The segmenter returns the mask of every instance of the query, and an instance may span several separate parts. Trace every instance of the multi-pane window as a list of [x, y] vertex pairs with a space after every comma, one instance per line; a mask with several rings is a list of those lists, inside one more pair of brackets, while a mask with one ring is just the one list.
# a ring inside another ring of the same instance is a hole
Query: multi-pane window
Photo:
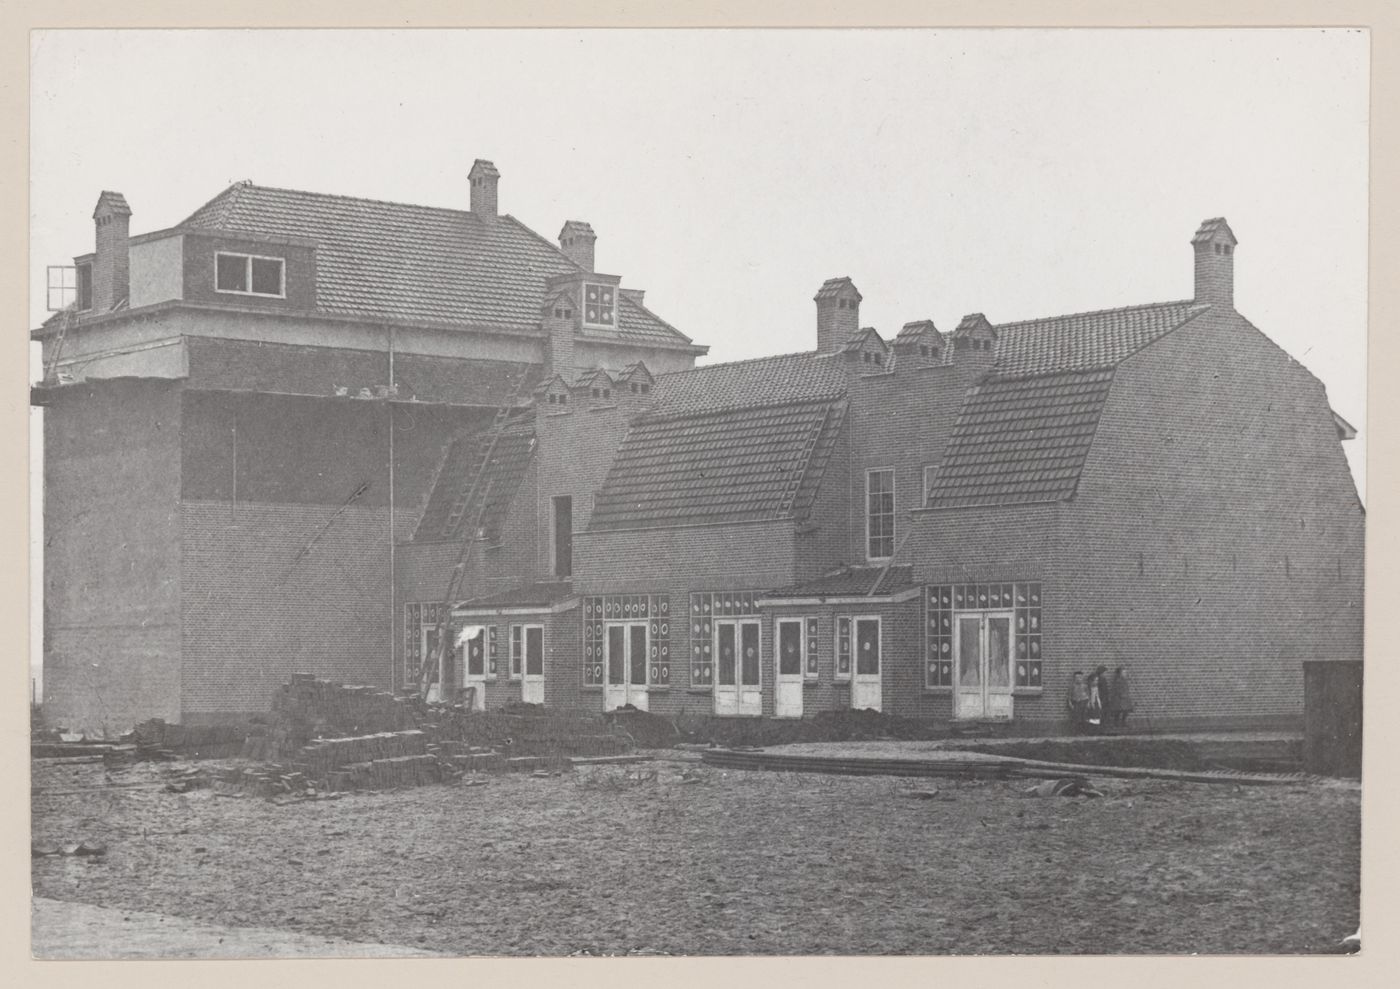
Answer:
[[590, 283], [584, 285], [584, 323], [595, 326], [613, 327], [616, 321], [615, 306], [615, 289], [611, 286]]
[[220, 292], [273, 297], [285, 297], [285, 260], [277, 258], [218, 252], [216, 256], [215, 287]]
[[851, 675], [852, 637], [852, 620], [847, 617], [837, 618], [836, 627], [836, 647], [835, 680], [849, 680]]
[[890, 468], [868, 470], [866, 477], [866, 519], [867, 557], [871, 560], [882, 560], [891, 558], [894, 552], [895, 518], [894, 470]]
[[522, 668], [523, 640], [523, 626], [512, 624], [509, 629], [509, 679], [520, 679]]
[[[1023, 689], [1039, 689], [1043, 683], [1042, 630], [1042, 586], [1037, 581], [993, 584], [932, 585], [925, 588], [924, 603], [926, 659], [925, 664], [925, 686], [929, 689], [948, 688], [954, 686], [954, 624], [962, 619], [975, 620], [975, 614], [996, 611], [1012, 613], [1014, 625], [1011, 642], [1014, 659], [1014, 686]], [[976, 643], [974, 635], [962, 641]]]

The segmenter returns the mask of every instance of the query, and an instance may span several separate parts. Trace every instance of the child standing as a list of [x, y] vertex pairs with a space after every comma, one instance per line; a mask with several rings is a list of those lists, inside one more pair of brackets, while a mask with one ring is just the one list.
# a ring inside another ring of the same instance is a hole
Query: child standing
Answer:
[[1074, 671], [1067, 699], [1067, 707], [1069, 712], [1072, 732], [1077, 733], [1084, 731], [1085, 727], [1086, 713], [1089, 701], [1089, 691], [1084, 679], [1082, 671]]

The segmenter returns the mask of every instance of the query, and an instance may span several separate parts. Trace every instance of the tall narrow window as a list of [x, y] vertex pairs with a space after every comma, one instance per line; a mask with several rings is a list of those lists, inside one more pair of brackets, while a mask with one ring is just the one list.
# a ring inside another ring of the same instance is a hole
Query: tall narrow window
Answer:
[[571, 576], [572, 557], [572, 496], [558, 496], [553, 498], [554, 528], [554, 576], [558, 578], [566, 578]]
[[867, 470], [866, 500], [867, 532], [867, 555], [870, 560], [887, 560], [894, 554], [895, 516], [894, 471], [887, 468]]

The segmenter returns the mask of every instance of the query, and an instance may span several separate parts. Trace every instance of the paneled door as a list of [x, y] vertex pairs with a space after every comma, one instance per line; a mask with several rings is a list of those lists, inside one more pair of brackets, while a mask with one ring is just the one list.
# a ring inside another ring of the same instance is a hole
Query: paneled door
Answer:
[[760, 622], [756, 619], [719, 620], [715, 624], [716, 648], [716, 674], [714, 692], [714, 711], [716, 715], [759, 716], [762, 712]]
[[805, 626], [801, 619], [776, 621], [776, 640], [775, 717], [800, 718], [803, 713], [803, 673]]
[[855, 668], [853, 673], [851, 689], [851, 706], [856, 709], [881, 710], [882, 700], [881, 675], [881, 623], [879, 617], [854, 618], [854, 630]]
[[538, 625], [526, 625], [523, 630], [524, 640], [524, 663], [521, 694], [523, 703], [544, 704], [543, 627]]
[[627, 622], [623, 623], [606, 623], [605, 628], [605, 710], [612, 710], [630, 704], [640, 710], [648, 710], [648, 689], [647, 622]]

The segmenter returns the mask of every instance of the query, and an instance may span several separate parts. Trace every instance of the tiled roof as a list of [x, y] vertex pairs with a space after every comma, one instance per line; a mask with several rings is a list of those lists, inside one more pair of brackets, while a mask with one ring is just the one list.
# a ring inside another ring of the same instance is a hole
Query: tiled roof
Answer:
[[475, 517], [484, 495], [487, 503], [481, 522], [488, 544], [499, 540], [506, 514], [523, 478], [535, 448], [535, 434], [532, 417], [524, 416], [504, 428], [478, 486], [475, 497], [466, 502], [489, 442], [489, 434], [485, 431], [452, 441], [445, 454], [414, 536], [416, 542], [429, 542], [459, 538]]
[[896, 346], [903, 344], [915, 342], [927, 334], [930, 339], [937, 338], [941, 339], [942, 335], [932, 320], [920, 320], [905, 323], [897, 334], [894, 342]]
[[711, 365], [658, 376], [654, 387], [655, 402], [652, 414], [656, 416], [684, 414], [833, 398], [845, 393], [847, 376], [838, 358], [807, 352]]
[[989, 379], [971, 389], [956, 422], [929, 493], [928, 507], [937, 508], [1023, 504], [1056, 501], [1073, 495], [1112, 381], [1113, 370], [1096, 370], [1025, 378]]
[[883, 567], [849, 567], [827, 574], [815, 579], [768, 592], [764, 596], [769, 598], [855, 596], [883, 596], [892, 595], [916, 586], [913, 576], [913, 567], [909, 565], [889, 567], [887, 573]]
[[[302, 238], [316, 242], [317, 307], [330, 313], [456, 324], [466, 323], [531, 331], [537, 328], [548, 277], [580, 270], [559, 249], [507, 214], [489, 222], [471, 212], [263, 187], [244, 182], [231, 186], [185, 220], [181, 227], [263, 237]], [[625, 295], [619, 301], [618, 337], [633, 341], [684, 346], [689, 339]]]
[[590, 525], [591, 531], [799, 517], [809, 508], [845, 406], [829, 399], [752, 408], [748, 407], [678, 416], [647, 415], [632, 424], [596, 499]]
[[1189, 301], [1181, 301], [1075, 314], [996, 325], [995, 370], [999, 376], [1027, 375], [1110, 367], [1207, 310], [1210, 306]]
[[566, 600], [574, 596], [571, 582], [566, 581], [527, 583], [489, 595], [468, 600], [457, 607], [464, 610], [481, 609], [538, 607], [546, 608]]

